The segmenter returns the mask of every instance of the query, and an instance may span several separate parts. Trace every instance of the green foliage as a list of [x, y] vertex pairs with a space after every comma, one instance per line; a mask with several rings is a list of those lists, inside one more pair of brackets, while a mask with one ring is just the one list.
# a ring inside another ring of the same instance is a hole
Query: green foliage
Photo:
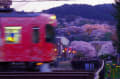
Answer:
[[120, 79], [120, 68], [113, 65], [114, 64], [115, 64], [117, 63], [114, 63], [110, 64], [105, 64], [105, 78], [108, 78], [110, 76], [111, 79]]

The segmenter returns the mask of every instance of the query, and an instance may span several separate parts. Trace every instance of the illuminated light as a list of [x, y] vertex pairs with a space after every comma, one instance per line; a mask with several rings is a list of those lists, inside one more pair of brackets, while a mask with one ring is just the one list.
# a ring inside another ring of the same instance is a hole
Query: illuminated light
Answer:
[[63, 53], [65, 53], [65, 50], [62, 50]]
[[108, 63], [107, 65], [109, 65]]
[[3, 27], [6, 29], [22, 29], [22, 27], [17, 27], [19, 26], [15, 27]]
[[56, 16], [54, 15], [50, 17], [50, 19], [55, 20], [56, 18]]
[[9, 41], [13, 41], [15, 40], [11, 37], [8, 37], [7, 40]]
[[18, 33], [18, 30], [13, 30], [13, 33]]
[[69, 48], [69, 50], [72, 50], [72, 48]]
[[65, 51], [67, 51], [67, 48], [64, 48]]
[[57, 48], [55, 48], [54, 50], [56, 53], [57, 49]]
[[112, 65], [117, 65], [115, 64], [114, 64]]
[[71, 51], [68, 51], [68, 53], [71, 53]]
[[13, 27], [8, 26], [3, 28], [5, 28], [5, 34], [6, 32], [5, 36], [6, 38], [5, 39], [7, 43], [16, 43], [20, 42], [20, 37], [21, 37], [20, 33], [19, 33], [22, 28], [23, 27], [18, 26], [20, 27], [16, 26], [11, 26]]
[[42, 65], [44, 63], [36, 63], [36, 65]]
[[71, 52], [75, 54], [76, 52], [77, 51], [73, 51]]

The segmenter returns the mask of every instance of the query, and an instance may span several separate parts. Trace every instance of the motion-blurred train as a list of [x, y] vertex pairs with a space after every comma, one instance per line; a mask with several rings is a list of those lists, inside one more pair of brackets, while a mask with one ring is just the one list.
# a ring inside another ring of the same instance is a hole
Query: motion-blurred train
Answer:
[[56, 16], [52, 14], [39, 13], [35, 13], [17, 12], [12, 9], [4, 9], [0, 10], [0, 62], [37, 62], [48, 63], [55, 60], [57, 55], [56, 43], [55, 38], [55, 29], [57, 25], [57, 23]]

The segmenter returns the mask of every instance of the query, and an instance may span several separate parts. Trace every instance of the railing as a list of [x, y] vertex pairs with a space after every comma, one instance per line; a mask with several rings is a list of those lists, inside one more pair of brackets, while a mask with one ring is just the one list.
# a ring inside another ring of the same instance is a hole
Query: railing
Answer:
[[[101, 79], [100, 76], [103, 77], [104, 76], [104, 73], [100, 73], [102, 74], [99, 73], [103, 71], [102, 70], [104, 71], [104, 60], [102, 60], [102, 64], [100, 68], [99, 68], [95, 74], [95, 75], [94, 79]], [[103, 78], [103, 79], [104, 79], [105, 78]]]
[[72, 62], [72, 66], [73, 68], [79, 70], [77, 69], [91, 72], [95, 72], [101, 67], [102, 61], [102, 60], [95, 58], [83, 58], [85, 57], [78, 59], [74, 59]]

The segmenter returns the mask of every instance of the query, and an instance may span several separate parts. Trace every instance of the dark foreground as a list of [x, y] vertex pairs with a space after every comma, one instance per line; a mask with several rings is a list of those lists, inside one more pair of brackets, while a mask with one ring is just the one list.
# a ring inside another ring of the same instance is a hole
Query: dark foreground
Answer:
[[47, 73], [33, 72], [0, 72], [0, 79], [94, 79], [94, 73], [90, 72], [52, 72], [48, 73], [47, 71]]

